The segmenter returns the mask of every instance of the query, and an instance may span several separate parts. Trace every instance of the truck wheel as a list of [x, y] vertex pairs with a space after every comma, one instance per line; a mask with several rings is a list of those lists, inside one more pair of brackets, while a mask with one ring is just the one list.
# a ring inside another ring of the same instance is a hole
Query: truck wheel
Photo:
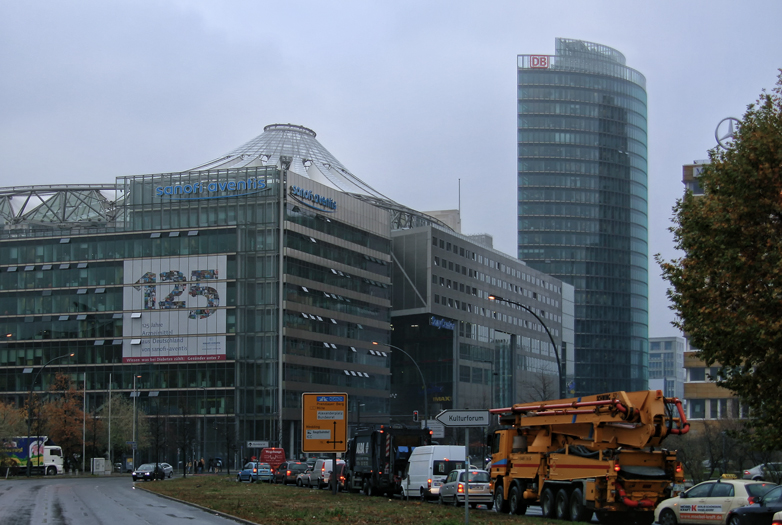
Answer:
[[540, 504], [543, 517], [553, 518], [555, 513], [555, 499], [553, 491], [549, 488], [545, 488], [541, 494], [540, 499]]
[[582, 522], [586, 522], [590, 521], [592, 512], [585, 507], [583, 503], [583, 491], [579, 488], [575, 488], [570, 496], [570, 516], [572, 521]]
[[505, 499], [503, 493], [503, 485], [497, 485], [495, 489], [494, 498], [493, 511], [499, 513], [508, 513], [510, 509], [510, 505]]
[[514, 485], [510, 490], [508, 506], [509, 506], [509, 512], [513, 514], [521, 515], [526, 514], [527, 506], [524, 502], [523, 495], [523, 491], [522, 487], [518, 485]]
[[362, 492], [367, 496], [372, 496], [373, 494], [373, 489], [370, 483], [366, 478], [363, 483]]
[[562, 487], [557, 493], [555, 503], [555, 510], [556, 518], [560, 520], [569, 521], [570, 519], [569, 497], [566, 489]]
[[677, 520], [674, 512], [669, 509], [664, 509], [660, 515], [659, 522], [662, 525], [677, 525]]
[[57, 472], [56, 467], [52, 466], [50, 466], [47, 468], [46, 475], [49, 476], [53, 476], [57, 474]]

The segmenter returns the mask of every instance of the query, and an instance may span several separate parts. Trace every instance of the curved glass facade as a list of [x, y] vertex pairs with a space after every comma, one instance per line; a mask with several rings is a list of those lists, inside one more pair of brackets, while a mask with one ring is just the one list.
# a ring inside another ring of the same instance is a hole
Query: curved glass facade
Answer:
[[648, 319], [647, 101], [644, 75], [626, 66], [623, 54], [608, 47], [578, 40], [556, 39], [556, 55], [519, 55], [518, 64], [518, 256], [532, 267], [574, 285], [576, 310], [575, 377], [568, 378], [569, 390], [577, 396], [619, 390], [647, 389]]

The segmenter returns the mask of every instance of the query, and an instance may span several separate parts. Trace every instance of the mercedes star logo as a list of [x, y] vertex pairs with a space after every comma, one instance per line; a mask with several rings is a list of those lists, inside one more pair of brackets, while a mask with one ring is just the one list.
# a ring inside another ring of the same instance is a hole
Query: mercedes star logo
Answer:
[[726, 150], [731, 148], [735, 139], [735, 135], [741, 122], [737, 119], [732, 117], [727, 117], [720, 121], [715, 131], [715, 138], [719, 146]]

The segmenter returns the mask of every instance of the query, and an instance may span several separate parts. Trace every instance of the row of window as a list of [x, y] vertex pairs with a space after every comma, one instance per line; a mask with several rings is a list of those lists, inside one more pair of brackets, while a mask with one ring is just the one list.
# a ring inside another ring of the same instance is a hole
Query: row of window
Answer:
[[687, 405], [688, 418], [693, 419], [708, 419], [747, 418], [751, 415], [748, 405], [741, 403], [735, 398], [722, 398], [720, 399], [689, 399], [686, 401]]
[[288, 203], [286, 207], [286, 220], [291, 222], [335, 237], [348, 242], [383, 253], [391, 253], [391, 243], [390, 238], [385, 238], [355, 227], [348, 225], [307, 209]]
[[526, 102], [537, 99], [566, 102], [583, 102], [599, 104], [610, 107], [614, 107], [633, 111], [642, 115], [647, 115], [646, 97], [639, 99], [632, 96], [609, 94], [589, 89], [571, 89], [554, 86], [548, 87], [527, 87], [520, 85], [518, 89], [518, 99]]
[[366, 302], [348, 298], [341, 295], [325, 292], [309, 287], [285, 284], [285, 297], [286, 301], [339, 312], [350, 315], [376, 319], [381, 321], [390, 322], [390, 309]]
[[332, 318], [324, 318], [320, 316], [301, 312], [286, 311], [285, 316], [285, 326], [289, 329], [296, 329], [305, 331], [314, 334], [320, 334], [362, 341], [370, 344], [374, 341], [383, 341], [387, 336], [387, 330], [363, 325], [359, 323], [351, 323], [343, 321], [338, 321]]
[[340, 345], [319, 341], [314, 341], [295, 338], [286, 338], [284, 351], [288, 355], [293, 355], [344, 363], [377, 366], [388, 368], [390, 364], [390, 357], [387, 352], [371, 348], [367, 349], [361, 347]]
[[597, 118], [603, 120], [611, 120], [634, 126], [644, 130], [647, 129], [648, 123], [645, 113], [641, 114], [631, 110], [594, 103], [560, 102], [520, 100], [518, 104], [518, 114], [539, 115], [562, 115]]
[[548, 158], [567, 159], [609, 163], [627, 165], [627, 155], [616, 150], [594, 146], [577, 146], [554, 144], [529, 144], [525, 143], [518, 146], [518, 158], [528, 159], [538, 157]]
[[[640, 100], [646, 101], [647, 97], [646, 92], [641, 86], [629, 81], [617, 79], [595, 74], [561, 72], [551, 69], [530, 74], [526, 71], [519, 72], [519, 85], [537, 85], [561, 87], [566, 86], [598, 90], [628, 95]], [[558, 56], [555, 59], [558, 64], [563, 65], [567, 62], [568, 58]]]
[[298, 260], [287, 257], [285, 260], [285, 272], [291, 275], [348, 290], [365, 294], [382, 299], [390, 299], [390, 288], [388, 284], [378, 282], [364, 278], [353, 277], [349, 274], [333, 268], [327, 268], [316, 264]]
[[[120, 232], [110, 236], [99, 236], [39, 238], [34, 240], [21, 242], [16, 241], [0, 244], [0, 265], [26, 265], [52, 263], [53, 269], [59, 269], [60, 264], [75, 261], [97, 261], [105, 259], [116, 259], [123, 260], [128, 258], [174, 256], [196, 254], [224, 253], [236, 251], [236, 235], [234, 229], [205, 229], [195, 231], [140, 233], [127, 234]], [[71, 265], [69, 269], [76, 269], [76, 265]]]
[[[523, 280], [532, 284], [555, 292], [561, 294], [561, 288], [549, 282], [515, 268], [511, 266], [468, 250], [446, 241], [433, 235], [432, 238], [432, 245], [467, 258], [507, 274], [513, 278]], [[443, 258], [443, 267], [447, 268], [452, 271], [466, 275], [464, 268], [457, 263], [452, 266], [451, 262]], [[485, 275], [480, 272], [474, 270], [469, 276], [474, 278], [478, 275]], [[440, 257], [435, 257], [435, 265], [439, 265]]]
[[312, 237], [288, 231], [286, 235], [286, 246], [290, 248], [322, 258], [335, 261], [356, 268], [361, 269], [386, 278], [390, 278], [390, 266], [385, 261], [331, 244], [322, 241], [318, 241]]
[[[629, 193], [642, 196], [646, 193], [647, 176], [645, 171], [637, 168], [630, 168], [630, 180], [610, 178], [598, 176], [577, 176], [565, 174], [548, 173], [544, 174], [528, 173], [518, 173], [518, 182], [520, 187], [561, 188], [574, 188], [579, 189], [613, 191], [619, 193]], [[629, 190], [630, 183], [640, 186], [644, 190]]]
[[540, 116], [523, 113], [518, 115], [518, 128], [523, 129], [551, 129], [597, 133], [612, 135], [622, 138], [630, 138], [645, 144], [648, 138], [645, 130], [622, 122], [594, 118], [553, 116], [544, 115]]

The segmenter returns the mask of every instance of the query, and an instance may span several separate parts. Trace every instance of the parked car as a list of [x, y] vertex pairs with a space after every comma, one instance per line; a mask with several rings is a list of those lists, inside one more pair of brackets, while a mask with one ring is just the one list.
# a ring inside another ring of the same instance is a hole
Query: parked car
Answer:
[[161, 480], [165, 478], [164, 470], [158, 465], [157, 470], [154, 463], [150, 463], [146, 464], [143, 464], [132, 472], [132, 477], [133, 481], [141, 480], [148, 481], [157, 479]]
[[468, 493], [468, 500], [471, 507], [474, 508], [479, 504], [487, 504], [490, 509], [492, 507], [493, 499], [490, 486], [490, 474], [485, 470], [468, 470], [460, 469], [449, 472], [444, 484], [440, 487], [438, 500], [440, 504], [452, 503], [455, 506], [465, 503], [465, 489]]
[[782, 525], [782, 512], [778, 512], [774, 514], [772, 522], [772, 525]]
[[[337, 465], [338, 487], [338, 491], [347, 491], [347, 472], [346, 465], [343, 461], [338, 461]], [[331, 474], [333, 472], [329, 471], [325, 473], [322, 482], [322, 486], [330, 486]]]
[[285, 485], [289, 483], [296, 483], [298, 475], [307, 470], [307, 463], [296, 461], [286, 461], [280, 465], [280, 467], [275, 471], [272, 479], [274, 483], [281, 483]]
[[310, 487], [310, 476], [312, 472], [312, 467], [308, 466], [305, 470], [297, 475], [296, 480], [296, 485], [299, 487]]
[[743, 479], [749, 479], [759, 481], [776, 481], [782, 479], [782, 463], [765, 463], [743, 471]]
[[167, 463], [159, 463], [158, 465], [163, 469], [166, 478], [171, 478], [173, 475], [174, 468], [169, 464]]
[[[329, 459], [318, 459], [309, 475], [309, 487], [313, 488], [316, 487], [320, 489], [327, 485], [328, 477], [332, 470], [332, 466], [333, 460]], [[344, 464], [343, 460], [337, 460], [337, 465]]]
[[753, 503], [755, 499], [763, 496], [776, 485], [771, 483], [748, 480], [728, 479], [719, 479], [704, 482], [696, 485], [676, 497], [670, 498], [660, 503], [655, 510], [655, 520], [661, 525], [675, 525], [679, 523], [714, 523], [726, 524], [730, 511]]
[[260, 481], [270, 481], [272, 474], [270, 465], [266, 463], [254, 462], [252, 461], [247, 463], [241, 471], [237, 475], [237, 482], [247, 481], [251, 482]]
[[776, 513], [782, 511], [782, 486], [776, 486], [762, 496], [755, 499], [753, 504], [735, 509], [730, 511], [727, 521], [728, 525], [771, 525]]

